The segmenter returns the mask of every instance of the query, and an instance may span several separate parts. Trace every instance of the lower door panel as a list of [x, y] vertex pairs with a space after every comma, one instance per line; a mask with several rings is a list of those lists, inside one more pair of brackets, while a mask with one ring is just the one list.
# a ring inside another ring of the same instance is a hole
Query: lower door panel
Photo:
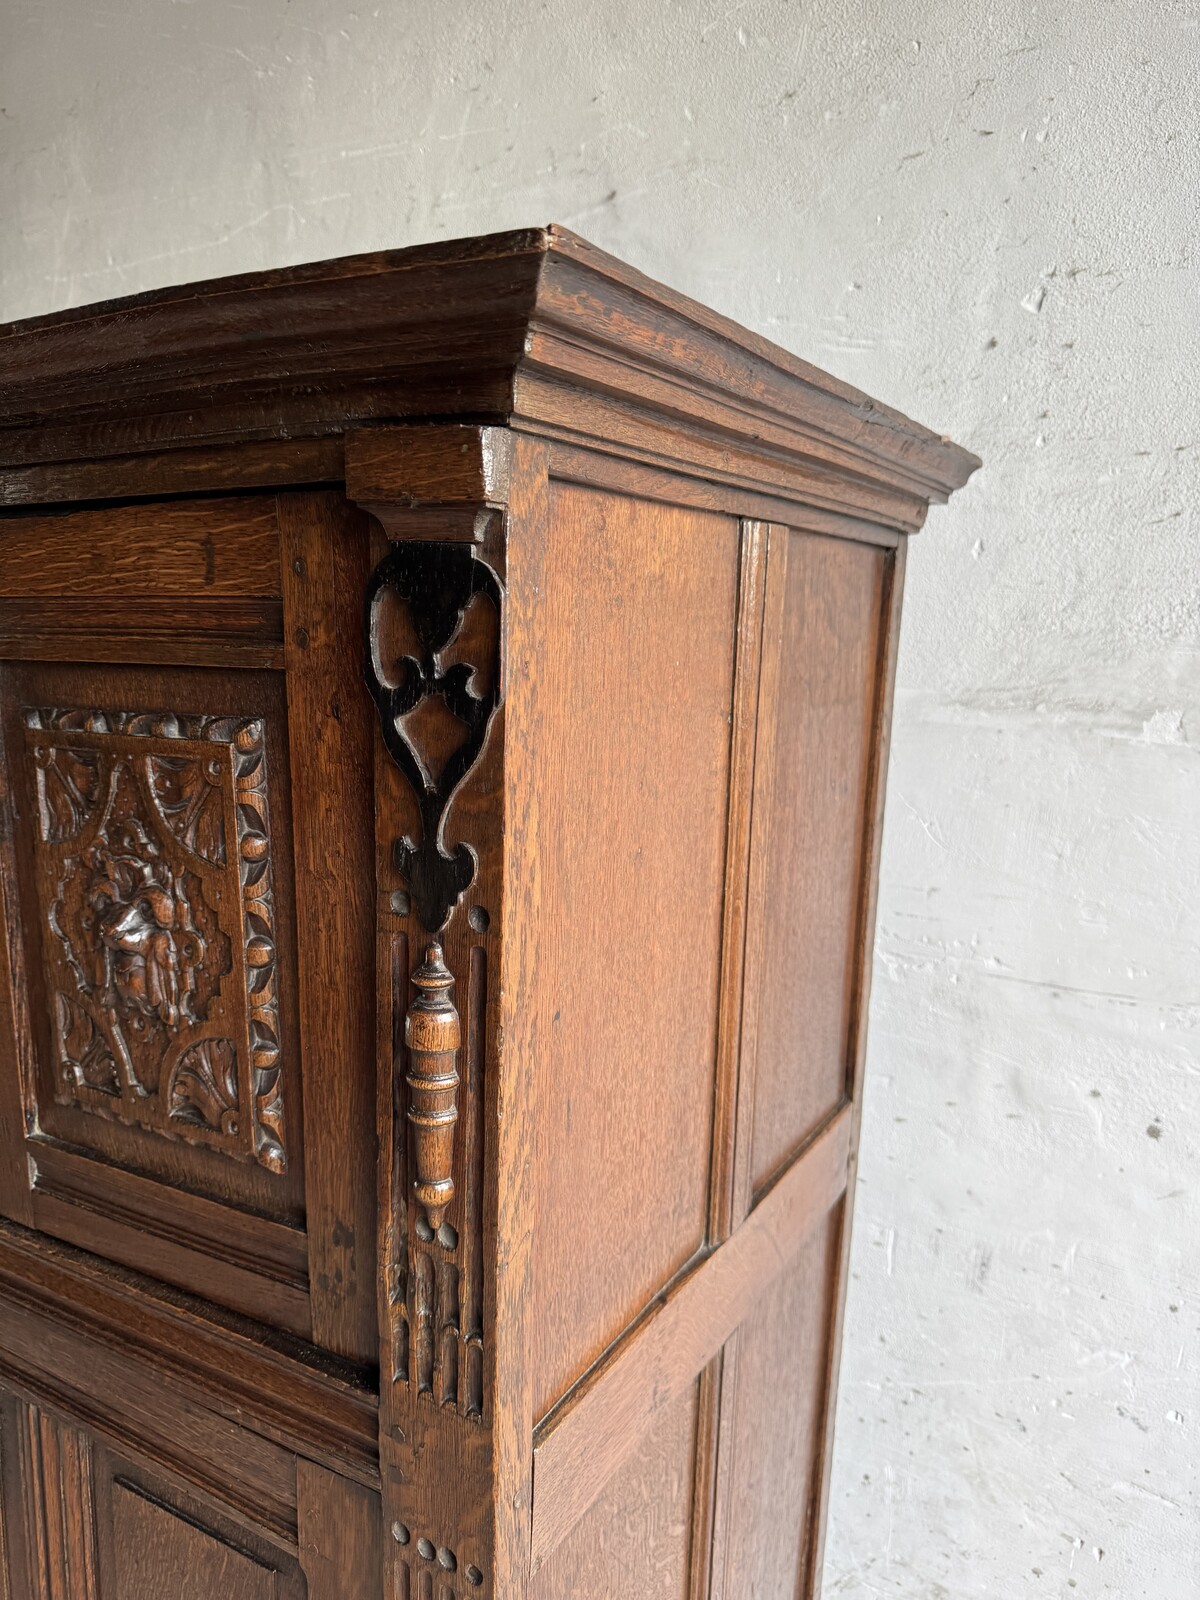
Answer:
[[4, 1403], [5, 1539], [6, 1574], [11, 1600], [161, 1600], [176, 1594], [194, 1600], [301, 1600], [306, 1591], [297, 1556], [160, 1475], [150, 1474], [75, 1424], [37, 1406], [9, 1397]]

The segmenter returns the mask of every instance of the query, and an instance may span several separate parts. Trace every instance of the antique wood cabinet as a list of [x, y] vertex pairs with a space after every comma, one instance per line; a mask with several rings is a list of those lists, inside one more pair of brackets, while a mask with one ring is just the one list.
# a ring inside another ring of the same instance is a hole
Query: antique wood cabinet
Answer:
[[4, 943], [0, 993], [0, 1595], [10, 1600], [603, 1600], [610, 1595], [725, 1600], [816, 1592], [856, 1143], [887, 731], [906, 539], [977, 463], [955, 446], [555, 228], [357, 258], [162, 292], [0, 328], [0, 867]]

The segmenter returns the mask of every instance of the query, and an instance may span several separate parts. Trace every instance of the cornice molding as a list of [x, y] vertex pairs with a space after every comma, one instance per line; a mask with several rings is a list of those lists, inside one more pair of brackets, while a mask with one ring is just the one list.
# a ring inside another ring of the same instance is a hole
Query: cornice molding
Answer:
[[11, 503], [32, 466], [239, 443], [327, 438], [392, 422], [422, 419], [502, 424], [553, 438], [609, 437], [615, 407], [639, 445], [691, 475], [731, 476], [721, 458], [737, 457], [736, 478], [912, 532], [930, 502], [945, 500], [977, 467], [975, 456], [558, 227], [339, 260], [176, 288], [0, 327], [0, 471]]

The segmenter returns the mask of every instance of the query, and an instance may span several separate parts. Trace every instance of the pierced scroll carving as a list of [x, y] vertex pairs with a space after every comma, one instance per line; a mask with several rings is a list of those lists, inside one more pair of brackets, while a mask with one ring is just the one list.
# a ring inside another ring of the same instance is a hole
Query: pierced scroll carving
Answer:
[[255, 1162], [277, 1173], [285, 1169], [270, 839], [264, 730], [258, 719], [32, 708], [23, 714], [37, 792], [37, 885], [42, 914], [44, 962], [51, 999], [56, 1098], [94, 1113]]
[[413, 1131], [414, 1167], [413, 1189], [432, 1235], [437, 1233], [454, 1194], [453, 1163], [454, 1130], [458, 1119], [457, 1092], [460, 1081], [457, 1065], [461, 1039], [460, 1017], [449, 994], [455, 981], [445, 966], [441, 947], [433, 942], [427, 947], [424, 961], [411, 976], [418, 993], [405, 1018], [405, 1042], [408, 1065], [406, 1080], [409, 1091], [407, 1119]]
[[[458, 640], [468, 608], [477, 597], [493, 606], [499, 622], [503, 593], [497, 576], [469, 545], [432, 541], [411, 541], [395, 545], [375, 570], [366, 595], [368, 686], [379, 712], [386, 748], [411, 785], [421, 813], [421, 841], [406, 837], [393, 844], [395, 865], [410, 886], [414, 908], [423, 926], [432, 934], [441, 931], [477, 871], [475, 852], [465, 841], [447, 850], [444, 839], [445, 820], [453, 796], [482, 753], [491, 720], [502, 699], [499, 632], [494, 661], [443, 665], [443, 656]], [[381, 607], [389, 591], [406, 603], [418, 654], [405, 653], [391, 664], [382, 659]], [[438, 723], [458, 723], [462, 741], [454, 745], [452, 733]], [[439, 767], [434, 751], [439, 745], [448, 752]]]

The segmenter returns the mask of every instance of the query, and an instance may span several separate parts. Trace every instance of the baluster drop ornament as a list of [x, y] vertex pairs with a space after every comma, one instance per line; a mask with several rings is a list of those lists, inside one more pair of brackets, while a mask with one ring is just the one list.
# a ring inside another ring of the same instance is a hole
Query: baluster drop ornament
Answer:
[[413, 1131], [414, 1159], [414, 1191], [431, 1231], [436, 1235], [454, 1194], [453, 1171], [454, 1130], [457, 1121], [458, 1057], [461, 1041], [460, 1016], [450, 996], [455, 981], [445, 965], [441, 945], [429, 943], [424, 960], [411, 977], [418, 994], [406, 1013], [404, 1034], [407, 1058], [408, 1121]]

